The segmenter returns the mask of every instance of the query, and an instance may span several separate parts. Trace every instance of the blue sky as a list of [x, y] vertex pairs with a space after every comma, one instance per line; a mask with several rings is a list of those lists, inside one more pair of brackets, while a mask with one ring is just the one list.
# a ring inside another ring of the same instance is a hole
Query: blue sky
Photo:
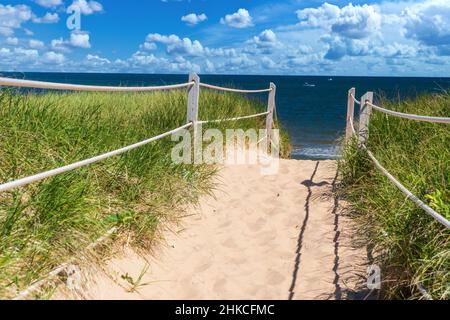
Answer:
[[156, 73], [186, 73], [192, 71], [200, 73], [239, 74], [337, 75], [450, 76], [450, 0], [331, 1], [297, 0], [276, 1], [272, 0], [129, 0], [125, 1], [109, 0], [0, 0], [0, 71], [117, 72]]

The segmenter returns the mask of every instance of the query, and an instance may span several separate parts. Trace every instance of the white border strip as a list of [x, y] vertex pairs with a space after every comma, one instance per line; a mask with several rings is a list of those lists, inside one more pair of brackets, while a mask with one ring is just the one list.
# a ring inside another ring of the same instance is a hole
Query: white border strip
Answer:
[[366, 103], [376, 110], [384, 113], [387, 114], [403, 118], [411, 119], [419, 121], [429, 122], [436, 123], [443, 123], [450, 124], [450, 118], [444, 117], [438, 117], [424, 116], [412, 114], [407, 114], [390, 110], [377, 106], [367, 101]]
[[203, 83], [200, 83], [200, 86], [203, 87], [207, 88], [221, 91], [225, 91], [239, 93], [256, 93], [269, 92], [273, 90], [270, 88], [266, 89], [254, 90], [248, 90], [234, 89], [217, 86], [212, 85]]
[[193, 123], [189, 123], [182, 126], [167, 132], [151, 138], [116, 150], [88, 159], [77, 162], [41, 173], [13, 181], [0, 185], [0, 192], [6, 191], [14, 188], [22, 186], [53, 176], [69, 171], [94, 163], [116, 155], [118, 155], [160, 139], [172, 134], [183, 129], [190, 127]]
[[140, 87], [128, 87], [106, 86], [79, 85], [71, 84], [57, 83], [38, 81], [25, 80], [2, 77], [0, 77], [0, 86], [24, 87], [31, 88], [49, 89], [60, 90], [83, 91], [125, 92], [137, 92], [152, 91], [167, 90], [178, 89], [193, 86], [194, 82], [179, 84], [162, 86]]

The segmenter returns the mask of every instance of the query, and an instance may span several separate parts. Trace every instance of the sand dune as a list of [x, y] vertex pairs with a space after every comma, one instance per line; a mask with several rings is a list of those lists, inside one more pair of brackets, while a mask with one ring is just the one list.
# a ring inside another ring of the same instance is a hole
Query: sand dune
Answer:
[[[261, 176], [258, 165], [227, 166], [221, 171], [219, 179], [219, 190], [215, 192], [215, 197], [202, 197], [199, 208], [191, 209], [190, 216], [184, 219], [178, 230], [165, 232], [166, 245], [160, 245], [152, 255], [141, 257], [128, 249], [122, 257], [114, 259], [107, 264], [108, 276], [104, 273], [97, 273], [86, 282], [83, 290], [72, 291], [62, 287], [57, 294], [56, 298], [107, 299], [328, 299], [353, 298], [348, 293], [355, 289], [358, 281], [364, 274], [365, 250], [352, 248], [349, 233], [349, 221], [342, 216], [332, 193], [332, 187], [336, 172], [336, 163], [332, 161], [311, 161], [281, 160], [279, 174], [272, 176]], [[135, 290], [129, 293], [130, 284], [120, 277], [126, 274], [136, 280], [147, 265], [148, 269]]]

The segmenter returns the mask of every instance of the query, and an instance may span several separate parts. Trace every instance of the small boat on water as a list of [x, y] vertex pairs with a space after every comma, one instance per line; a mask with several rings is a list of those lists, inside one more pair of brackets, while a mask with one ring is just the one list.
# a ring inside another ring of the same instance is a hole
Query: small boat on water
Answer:
[[305, 87], [315, 87], [316, 85], [315, 84], [311, 84], [307, 82], [306, 82], [302, 85]]
[[333, 81], [333, 78], [329, 78], [328, 81]]

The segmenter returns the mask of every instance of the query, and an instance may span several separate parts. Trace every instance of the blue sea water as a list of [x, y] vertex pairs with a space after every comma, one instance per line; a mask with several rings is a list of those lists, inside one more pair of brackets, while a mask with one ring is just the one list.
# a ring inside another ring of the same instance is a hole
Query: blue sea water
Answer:
[[[279, 119], [290, 135], [293, 148], [292, 157], [300, 159], [331, 159], [337, 157], [339, 150], [337, 141], [345, 129], [347, 94], [348, 88], [356, 87], [356, 96], [359, 97], [367, 91], [374, 91], [392, 99], [403, 99], [427, 92], [439, 92], [450, 89], [450, 78], [362, 77], [308, 76], [267, 76], [245, 75], [201, 75], [201, 82], [244, 89], [256, 89], [267, 88], [270, 82], [274, 82], [277, 86], [277, 111]], [[86, 73], [82, 74], [66, 73], [12, 73], [2, 72], [2, 76], [33, 80], [82, 84], [135, 86], [144, 85], [155, 85], [179, 83], [187, 81], [188, 75], [148, 74], [102, 74]], [[264, 94], [257, 94], [256, 97], [265, 101], [268, 96]], [[315, 86], [307, 86], [306, 83]]]

